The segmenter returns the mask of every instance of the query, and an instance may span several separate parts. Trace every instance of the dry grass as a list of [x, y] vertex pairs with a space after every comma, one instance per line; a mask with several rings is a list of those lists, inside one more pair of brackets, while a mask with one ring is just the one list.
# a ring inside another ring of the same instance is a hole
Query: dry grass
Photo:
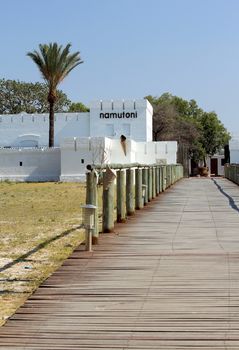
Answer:
[[2, 182], [0, 185], [0, 202], [1, 206], [0, 217], [0, 291], [0, 326], [18, 308], [43, 280], [47, 277], [69, 256], [76, 246], [82, 242], [84, 238], [83, 230], [79, 228], [81, 221], [81, 216], [80, 204], [85, 202], [85, 185], [77, 183], [14, 183]]

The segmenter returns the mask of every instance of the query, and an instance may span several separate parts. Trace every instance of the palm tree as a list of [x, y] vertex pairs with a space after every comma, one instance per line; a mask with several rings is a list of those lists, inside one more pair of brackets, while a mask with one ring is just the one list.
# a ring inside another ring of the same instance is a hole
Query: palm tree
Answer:
[[70, 51], [71, 44], [67, 44], [64, 49], [61, 44], [60, 46], [56, 43], [50, 43], [49, 45], [45, 44], [39, 44], [39, 52], [35, 50], [32, 52], [28, 52], [27, 55], [35, 62], [48, 86], [49, 90], [48, 94], [49, 110], [49, 147], [54, 147], [54, 105], [56, 101], [57, 97], [57, 87], [64, 78], [77, 66], [83, 62], [80, 57], [80, 53], [78, 52], [70, 54], [69, 49]]

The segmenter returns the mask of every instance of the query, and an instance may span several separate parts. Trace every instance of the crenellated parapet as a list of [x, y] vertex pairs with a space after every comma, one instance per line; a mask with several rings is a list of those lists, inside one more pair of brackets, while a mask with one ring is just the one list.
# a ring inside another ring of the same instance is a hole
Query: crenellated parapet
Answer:
[[[119, 139], [122, 134], [128, 139], [145, 142], [152, 141], [152, 119], [153, 109], [149, 102], [145, 99], [129, 100], [99, 100], [90, 102], [90, 112], [80, 113], [55, 113], [55, 145], [59, 146], [63, 139], [69, 137], [106, 137], [112, 139]], [[48, 146], [49, 116], [47, 113], [39, 114], [28, 114], [23, 112], [16, 115], [0, 115], [0, 147], [15, 147]]]

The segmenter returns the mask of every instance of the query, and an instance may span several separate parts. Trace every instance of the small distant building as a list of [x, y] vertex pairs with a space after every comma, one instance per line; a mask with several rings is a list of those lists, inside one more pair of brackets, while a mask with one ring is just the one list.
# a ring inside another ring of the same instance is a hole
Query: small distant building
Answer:
[[[226, 159], [225, 154], [225, 150], [223, 149], [214, 155], [206, 158], [206, 166], [208, 170], [208, 174], [211, 176], [224, 176], [224, 166]], [[198, 164], [192, 161], [191, 159], [189, 172], [191, 175], [195, 175], [199, 174], [198, 165]], [[203, 162], [201, 162], [200, 166], [203, 167]]]
[[86, 164], [121, 163], [132, 163], [151, 164], [155, 163], [170, 164], [176, 164], [177, 146], [177, 141], [163, 142], [152, 142], [152, 119], [153, 109], [150, 103], [144, 99], [137, 100], [95, 101], [90, 103], [90, 112], [80, 113], [55, 113], [55, 148], [48, 148], [48, 141], [49, 123], [48, 114], [29, 114], [23, 113], [16, 115], [0, 115], [0, 179], [8, 179], [22, 181], [81, 181], [85, 179]]
[[224, 150], [221, 151], [211, 157], [208, 157], [206, 161], [206, 164], [208, 168], [209, 174], [212, 176], [224, 176], [224, 169], [225, 159]]

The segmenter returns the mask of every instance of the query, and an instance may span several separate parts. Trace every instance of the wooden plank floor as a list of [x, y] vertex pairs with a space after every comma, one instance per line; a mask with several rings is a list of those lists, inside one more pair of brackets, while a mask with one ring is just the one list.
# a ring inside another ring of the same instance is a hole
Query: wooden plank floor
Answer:
[[154, 201], [144, 210], [139, 212], [125, 224], [117, 225], [115, 234], [102, 235], [100, 242], [93, 253], [85, 253], [80, 246], [56, 273], [55, 272], [0, 330], [0, 349], [12, 350], [47, 349], [61, 350], [74, 349], [94, 350], [101, 349], [113, 350], [134, 349], [194, 350], [239, 349], [239, 211], [239, 187], [224, 179], [197, 179], [183, 179]]

